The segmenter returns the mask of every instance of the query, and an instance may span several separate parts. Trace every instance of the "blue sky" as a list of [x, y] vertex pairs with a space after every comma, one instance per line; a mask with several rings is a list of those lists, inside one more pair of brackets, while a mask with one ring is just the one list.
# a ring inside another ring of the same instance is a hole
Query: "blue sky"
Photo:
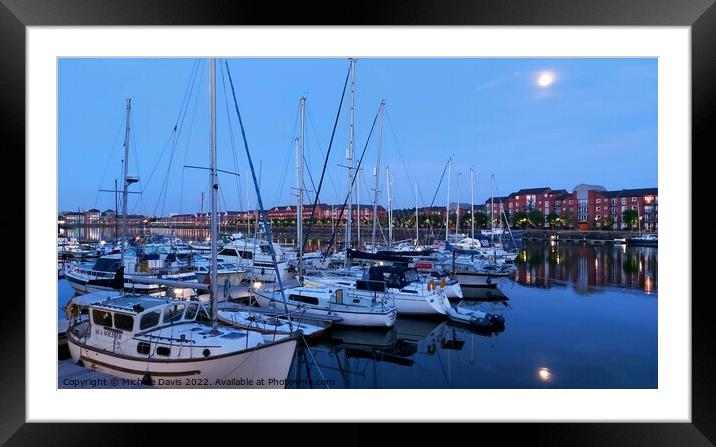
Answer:
[[[382, 98], [386, 103], [381, 160], [381, 188], [384, 192], [385, 166], [390, 165], [393, 176], [394, 206], [412, 207], [415, 203], [413, 186], [417, 181], [421, 206], [430, 205], [448, 157], [453, 157], [451, 201], [457, 200], [457, 171], [462, 172], [461, 200], [470, 201], [469, 168], [476, 169], [475, 202], [482, 202], [490, 196], [490, 174], [495, 174], [496, 194], [505, 195], [520, 188], [546, 186], [571, 190], [578, 183], [599, 184], [611, 189], [657, 186], [657, 59], [359, 59], [356, 72], [356, 158], [360, 155]], [[208, 199], [208, 173], [184, 165], [208, 166], [208, 78], [206, 61], [193, 59], [60, 59], [59, 64], [59, 100], [58, 189], [60, 210], [114, 208], [114, 195], [97, 191], [114, 187], [114, 178], [120, 178], [126, 97], [132, 97], [130, 174], [139, 174], [141, 182], [131, 188], [144, 194], [130, 197], [129, 212], [161, 215], [199, 210], [203, 191]], [[254, 164], [261, 167], [261, 191], [265, 206], [294, 203], [295, 168], [293, 142], [298, 130], [299, 97], [307, 96], [306, 157], [310, 172], [304, 176], [310, 190], [310, 177], [318, 181], [348, 66], [348, 59], [229, 59]], [[228, 86], [225, 92], [220, 71], [217, 90], [219, 168], [240, 173], [240, 177], [221, 174], [220, 209], [246, 209], [246, 160]], [[329, 163], [329, 173], [321, 195], [322, 202], [343, 203], [347, 188], [345, 155], [348, 139], [348, 100], [346, 96]], [[360, 196], [362, 203], [370, 203], [376, 152], [375, 134], [364, 156]], [[555, 82], [546, 87], [539, 86], [536, 79], [545, 71], [553, 73]], [[444, 180], [434, 203], [444, 206], [447, 188]], [[253, 185], [249, 184], [251, 206], [256, 203]]]

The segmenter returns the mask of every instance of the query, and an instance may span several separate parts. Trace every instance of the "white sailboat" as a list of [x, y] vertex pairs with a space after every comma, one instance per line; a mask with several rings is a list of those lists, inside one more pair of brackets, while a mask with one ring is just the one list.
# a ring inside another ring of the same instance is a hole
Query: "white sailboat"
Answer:
[[[211, 310], [207, 312], [199, 302], [190, 302], [144, 296], [127, 296], [89, 305], [90, 320], [77, 319], [70, 322], [67, 339], [72, 359], [85, 367], [95, 369], [119, 377], [158, 387], [197, 387], [282, 388], [289, 371], [297, 344], [297, 334], [283, 335], [270, 334], [218, 325], [217, 238], [218, 234], [216, 208], [218, 183], [216, 164], [215, 76], [216, 72], [215, 60], [211, 59], [209, 65], [210, 89], [210, 178], [212, 187], [211, 214], [212, 247], [211, 290]], [[211, 316], [211, 323], [199, 321], [198, 317], [202, 309]]]

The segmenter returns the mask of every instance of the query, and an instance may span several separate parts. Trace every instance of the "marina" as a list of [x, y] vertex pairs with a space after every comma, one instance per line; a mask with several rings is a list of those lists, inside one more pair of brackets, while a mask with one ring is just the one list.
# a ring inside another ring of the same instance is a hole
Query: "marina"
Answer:
[[[114, 208], [58, 211], [58, 388], [657, 388], [658, 188], [610, 181], [611, 189], [565, 174], [574, 188], [526, 187], [515, 182], [531, 177], [530, 169], [507, 163], [493, 151], [463, 149], [462, 155], [423, 148], [420, 157], [413, 152], [416, 112], [381, 99], [368, 108], [357, 106], [380, 82], [364, 86], [356, 58], [345, 59], [340, 72], [330, 71], [340, 94], [331, 100], [305, 92], [282, 104], [269, 119], [255, 103], [258, 85], [271, 97], [260, 72], [263, 62], [212, 58], [186, 60], [187, 75], [180, 90], [170, 71], [161, 71], [172, 88], [161, 94], [178, 112], [160, 152], [143, 144], [137, 133], [157, 144], [151, 91], [113, 104], [120, 125], [94, 200]], [[296, 111], [287, 151], [280, 151], [272, 133], [289, 125], [283, 111]], [[546, 99], [557, 77], [549, 70], [536, 77], [537, 100]], [[368, 78], [380, 61], [361, 61]], [[401, 149], [398, 136], [412, 139], [411, 147]], [[439, 138], [453, 139], [461, 132], [445, 123], [452, 131]], [[262, 133], [258, 141], [250, 138], [256, 128]], [[499, 193], [504, 184], [511, 188], [508, 196]], [[536, 174], [531, 181], [542, 183], [547, 178]], [[153, 160], [149, 173], [140, 165]]]
[[[607, 386], [618, 388], [651, 388], [656, 386], [657, 274], [657, 248], [612, 245], [594, 246], [575, 244], [526, 243], [520, 250], [514, 275], [494, 289], [483, 289], [480, 297], [452, 302], [454, 307], [500, 314], [505, 320], [504, 329], [492, 332], [440, 318], [397, 315], [393, 328], [377, 330], [335, 325], [297, 347], [285, 386], [295, 388], [599, 388]], [[112, 377], [73, 365], [72, 360], [61, 355], [58, 387], [91, 387], [92, 382], [75, 381], [105, 377], [108, 389]], [[59, 280], [58, 319], [64, 316], [63, 308], [74, 292], [66, 280]], [[550, 371], [547, 381], [543, 371]]]

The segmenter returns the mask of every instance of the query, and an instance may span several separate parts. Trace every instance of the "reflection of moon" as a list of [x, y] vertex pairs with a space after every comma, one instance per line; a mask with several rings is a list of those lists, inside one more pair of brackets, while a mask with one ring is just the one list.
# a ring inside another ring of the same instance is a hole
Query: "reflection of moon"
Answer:
[[546, 87], [550, 85], [554, 82], [554, 74], [550, 72], [544, 72], [539, 75], [539, 76], [537, 80], [538, 85], [542, 87]]
[[552, 372], [548, 369], [550, 368], [541, 368], [538, 370], [538, 374], [541, 380], [545, 381], [549, 381], [552, 377]]

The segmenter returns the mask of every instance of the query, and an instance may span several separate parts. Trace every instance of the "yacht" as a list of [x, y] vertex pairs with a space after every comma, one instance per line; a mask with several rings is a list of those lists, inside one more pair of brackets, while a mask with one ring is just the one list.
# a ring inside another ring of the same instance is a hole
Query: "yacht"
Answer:
[[336, 287], [294, 287], [283, 291], [266, 289], [255, 291], [254, 298], [261, 307], [279, 310], [286, 308], [291, 312], [304, 309], [327, 318], [339, 318], [334, 324], [338, 325], [389, 328], [394, 325], [397, 312], [395, 304], [390, 300], [381, 298], [377, 294], [369, 295], [363, 294], [351, 289]]

